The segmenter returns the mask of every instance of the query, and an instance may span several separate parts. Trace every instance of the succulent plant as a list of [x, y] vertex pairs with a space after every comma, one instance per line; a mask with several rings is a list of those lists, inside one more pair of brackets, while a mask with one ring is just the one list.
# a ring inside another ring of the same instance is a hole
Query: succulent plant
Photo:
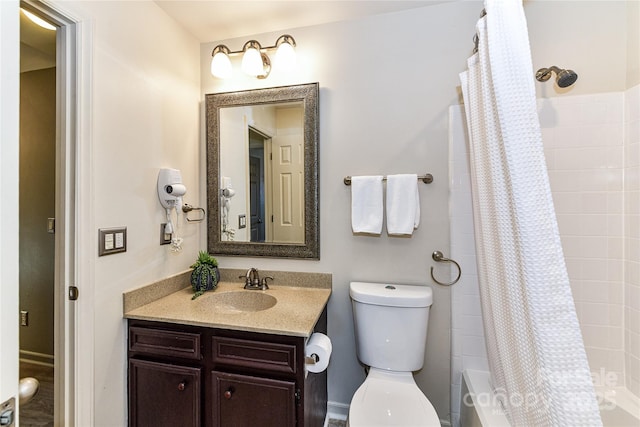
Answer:
[[193, 289], [195, 293], [192, 299], [194, 299], [198, 297], [208, 290], [212, 290], [216, 288], [218, 284], [219, 278], [218, 264], [217, 260], [205, 251], [200, 251], [197, 261], [190, 267], [194, 269], [192, 270], [190, 281]]

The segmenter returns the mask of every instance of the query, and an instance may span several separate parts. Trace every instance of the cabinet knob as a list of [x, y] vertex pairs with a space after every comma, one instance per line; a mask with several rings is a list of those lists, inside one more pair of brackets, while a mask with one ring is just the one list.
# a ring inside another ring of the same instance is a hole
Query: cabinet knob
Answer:
[[229, 389], [223, 393], [225, 399], [231, 399], [233, 393], [233, 389], [229, 388], [231, 389]]
[[184, 391], [186, 386], [186, 382], [184, 381], [183, 381], [178, 384], [177, 389], [180, 391]]

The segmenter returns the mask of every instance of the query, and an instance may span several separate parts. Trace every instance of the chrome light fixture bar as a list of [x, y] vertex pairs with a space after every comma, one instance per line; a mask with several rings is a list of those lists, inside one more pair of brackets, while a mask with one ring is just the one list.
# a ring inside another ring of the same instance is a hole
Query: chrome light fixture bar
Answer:
[[292, 36], [286, 34], [279, 37], [273, 46], [262, 47], [258, 41], [254, 40], [250, 40], [245, 43], [241, 51], [231, 51], [227, 46], [222, 44], [215, 46], [212, 52], [211, 71], [212, 75], [219, 78], [228, 78], [232, 76], [232, 68], [230, 56], [243, 55], [241, 68], [244, 72], [249, 75], [255, 76], [260, 79], [266, 79], [271, 71], [271, 61], [266, 52], [270, 50], [276, 50], [275, 63], [276, 68], [286, 70], [290, 70], [295, 66], [296, 60], [295, 50], [296, 42]]

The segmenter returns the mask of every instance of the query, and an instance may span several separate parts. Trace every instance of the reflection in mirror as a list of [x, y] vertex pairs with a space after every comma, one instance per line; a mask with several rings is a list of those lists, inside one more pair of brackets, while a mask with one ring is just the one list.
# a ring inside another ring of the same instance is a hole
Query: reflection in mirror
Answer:
[[207, 125], [208, 248], [210, 253], [238, 255], [258, 255], [280, 257], [319, 258], [318, 216], [317, 117], [318, 83], [303, 85], [206, 95]]
[[231, 189], [236, 193], [233, 198], [223, 195], [221, 234], [223, 241], [285, 243], [304, 244], [304, 144], [303, 119], [304, 107], [302, 102], [289, 103], [285, 102], [261, 105], [224, 108], [220, 109], [220, 156], [225, 161], [220, 163], [221, 189]]

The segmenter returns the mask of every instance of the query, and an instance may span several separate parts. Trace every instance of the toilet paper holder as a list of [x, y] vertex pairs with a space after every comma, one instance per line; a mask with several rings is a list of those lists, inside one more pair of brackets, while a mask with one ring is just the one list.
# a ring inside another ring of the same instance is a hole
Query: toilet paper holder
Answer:
[[329, 337], [324, 334], [319, 332], [314, 332], [309, 338], [305, 346], [304, 358], [305, 364], [305, 372], [318, 373], [325, 371], [329, 365], [332, 349], [332, 345]]
[[319, 356], [316, 354], [314, 353], [309, 356], [305, 356], [305, 364], [311, 365], [315, 365], [319, 360]]

